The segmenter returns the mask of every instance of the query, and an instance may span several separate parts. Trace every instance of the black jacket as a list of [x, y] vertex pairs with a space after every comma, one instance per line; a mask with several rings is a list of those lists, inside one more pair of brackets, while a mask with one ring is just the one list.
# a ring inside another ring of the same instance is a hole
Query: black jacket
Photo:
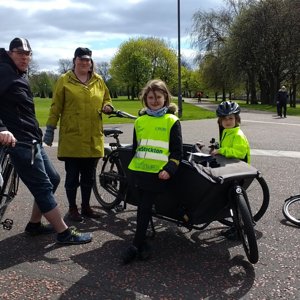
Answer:
[[27, 78], [26, 73], [20, 71], [8, 55], [5, 49], [1, 48], [0, 51], [0, 131], [4, 131], [7, 130], [13, 133], [16, 139], [20, 141], [30, 142], [34, 139], [42, 142], [42, 132], [36, 118], [33, 97]]
[[279, 90], [277, 94], [277, 102], [278, 100], [280, 104], [286, 104], [288, 100], [288, 95], [286, 91], [280, 90]]

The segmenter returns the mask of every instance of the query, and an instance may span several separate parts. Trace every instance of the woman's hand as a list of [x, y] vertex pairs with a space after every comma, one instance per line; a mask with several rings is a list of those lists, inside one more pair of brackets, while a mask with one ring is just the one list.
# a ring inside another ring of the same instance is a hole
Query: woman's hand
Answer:
[[113, 107], [110, 105], [108, 104], [104, 106], [102, 110], [102, 112], [106, 114], [110, 114], [113, 110]]
[[159, 179], [163, 180], [167, 180], [170, 179], [170, 176], [168, 172], [164, 170], [162, 170], [158, 175]]

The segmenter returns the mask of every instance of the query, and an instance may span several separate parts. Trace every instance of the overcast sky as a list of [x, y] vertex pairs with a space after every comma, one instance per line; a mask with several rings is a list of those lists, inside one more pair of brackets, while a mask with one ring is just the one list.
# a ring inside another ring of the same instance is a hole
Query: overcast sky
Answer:
[[[42, 1], [26, 0], [0, 0], [0, 47], [8, 49], [10, 41], [15, 37], [23, 37], [28, 38], [34, 53], [33, 58], [38, 64], [40, 70], [49, 70], [56, 71], [58, 67], [58, 60], [63, 58], [72, 59], [76, 47], [89, 47], [93, 52], [93, 58], [95, 62], [109, 61], [116, 52], [121, 43], [131, 38], [151, 36], [166, 39], [177, 51], [177, 0], [65, 0], [46, 0]], [[181, 0], [181, 54], [186, 57], [192, 57], [188, 32], [192, 29], [192, 15], [199, 10], [208, 11], [217, 10], [226, 4], [223, 0]]]

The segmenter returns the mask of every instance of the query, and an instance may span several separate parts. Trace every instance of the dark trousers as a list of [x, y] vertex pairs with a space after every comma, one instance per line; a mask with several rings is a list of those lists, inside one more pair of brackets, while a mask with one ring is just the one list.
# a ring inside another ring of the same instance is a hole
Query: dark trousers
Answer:
[[281, 118], [282, 116], [282, 112], [283, 114], [283, 116], [286, 117], [287, 105], [287, 103], [285, 102], [279, 102], [279, 105], [278, 114]]
[[136, 231], [135, 236], [133, 241], [133, 245], [139, 248], [142, 246], [146, 239], [146, 234], [147, 230], [151, 217], [152, 211], [152, 207], [158, 195], [159, 194], [155, 192], [151, 192], [143, 190], [139, 190], [138, 193], [138, 199], [137, 220]]
[[65, 188], [70, 208], [76, 207], [76, 196], [78, 187], [80, 186], [81, 192], [82, 202], [81, 206], [85, 207], [89, 206], [89, 203], [92, 189], [94, 180], [94, 170], [96, 165], [98, 161], [98, 158], [65, 158], [65, 169], [66, 173], [65, 184]]

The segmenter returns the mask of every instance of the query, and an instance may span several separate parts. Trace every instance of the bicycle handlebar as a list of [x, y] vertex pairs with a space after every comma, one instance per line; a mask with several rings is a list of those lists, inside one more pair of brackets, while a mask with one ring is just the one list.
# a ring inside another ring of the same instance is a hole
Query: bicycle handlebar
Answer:
[[114, 110], [110, 113], [109, 118], [113, 117], [126, 118], [133, 119], [137, 119], [137, 116], [132, 115], [126, 112], [119, 110]]

